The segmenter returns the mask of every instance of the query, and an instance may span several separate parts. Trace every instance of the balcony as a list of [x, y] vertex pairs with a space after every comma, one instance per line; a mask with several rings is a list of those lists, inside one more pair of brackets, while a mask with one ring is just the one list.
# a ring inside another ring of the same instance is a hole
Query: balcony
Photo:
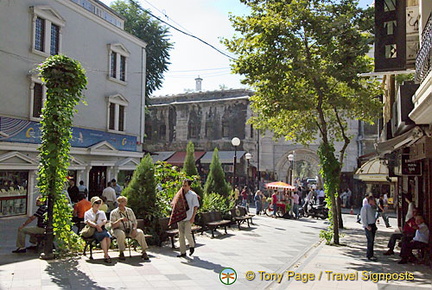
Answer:
[[422, 33], [422, 37], [421, 46], [416, 59], [416, 67], [415, 80], [417, 83], [421, 83], [424, 81], [431, 69], [431, 61], [432, 39], [432, 14], [430, 14], [427, 22], [424, 28]]

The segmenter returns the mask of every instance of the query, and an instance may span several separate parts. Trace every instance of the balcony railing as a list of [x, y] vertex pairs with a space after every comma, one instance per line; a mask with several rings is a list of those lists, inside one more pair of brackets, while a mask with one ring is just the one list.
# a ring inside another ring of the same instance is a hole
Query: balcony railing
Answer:
[[415, 81], [418, 83], [422, 83], [432, 68], [431, 58], [432, 42], [432, 14], [430, 14], [427, 22], [424, 28], [422, 33], [422, 37], [421, 46], [417, 55], [416, 62], [416, 66]]

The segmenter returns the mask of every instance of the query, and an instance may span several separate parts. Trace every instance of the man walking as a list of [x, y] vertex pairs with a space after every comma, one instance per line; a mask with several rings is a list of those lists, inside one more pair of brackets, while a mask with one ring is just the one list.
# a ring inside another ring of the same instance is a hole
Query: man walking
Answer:
[[186, 248], [185, 239], [187, 239], [189, 244], [190, 255], [194, 254], [195, 244], [192, 235], [191, 226], [194, 222], [195, 216], [197, 212], [199, 205], [198, 197], [196, 193], [191, 190], [192, 180], [186, 179], [183, 182], [182, 187], [176, 195], [173, 200], [171, 204], [173, 208], [172, 213], [170, 219], [170, 225], [177, 221], [178, 225], [179, 235], [180, 250], [180, 254], [176, 257], [186, 257]]
[[364, 228], [367, 240], [367, 256], [368, 260], [373, 261], [377, 261], [377, 258], [375, 257], [373, 252], [375, 235], [377, 228], [375, 223], [376, 221], [376, 211], [371, 207], [375, 205], [375, 199], [372, 195], [367, 198], [368, 203], [363, 206], [361, 210], [361, 221]]

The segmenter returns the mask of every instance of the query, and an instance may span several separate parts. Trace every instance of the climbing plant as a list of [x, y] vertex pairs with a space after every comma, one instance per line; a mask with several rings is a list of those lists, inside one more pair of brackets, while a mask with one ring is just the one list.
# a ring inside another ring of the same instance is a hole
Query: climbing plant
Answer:
[[87, 81], [84, 70], [79, 62], [63, 55], [55, 55], [46, 59], [38, 68], [46, 88], [46, 100], [42, 112], [41, 129], [42, 135], [39, 150], [40, 162], [38, 180], [38, 188], [48, 202], [47, 246], [45, 250], [45, 255], [52, 255], [53, 233], [57, 245], [56, 249], [59, 254], [73, 253], [81, 249], [82, 241], [71, 229], [72, 212], [65, 194], [65, 184], [69, 163], [70, 141], [72, 137], [71, 128], [75, 111], [75, 107], [82, 98], [82, 90], [86, 88]]

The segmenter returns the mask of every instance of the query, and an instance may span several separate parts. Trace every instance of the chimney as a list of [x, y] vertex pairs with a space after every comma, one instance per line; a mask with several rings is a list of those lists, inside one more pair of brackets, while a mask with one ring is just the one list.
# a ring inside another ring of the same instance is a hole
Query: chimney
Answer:
[[202, 81], [203, 79], [198, 76], [195, 80], [196, 82], [196, 91], [202, 91]]

